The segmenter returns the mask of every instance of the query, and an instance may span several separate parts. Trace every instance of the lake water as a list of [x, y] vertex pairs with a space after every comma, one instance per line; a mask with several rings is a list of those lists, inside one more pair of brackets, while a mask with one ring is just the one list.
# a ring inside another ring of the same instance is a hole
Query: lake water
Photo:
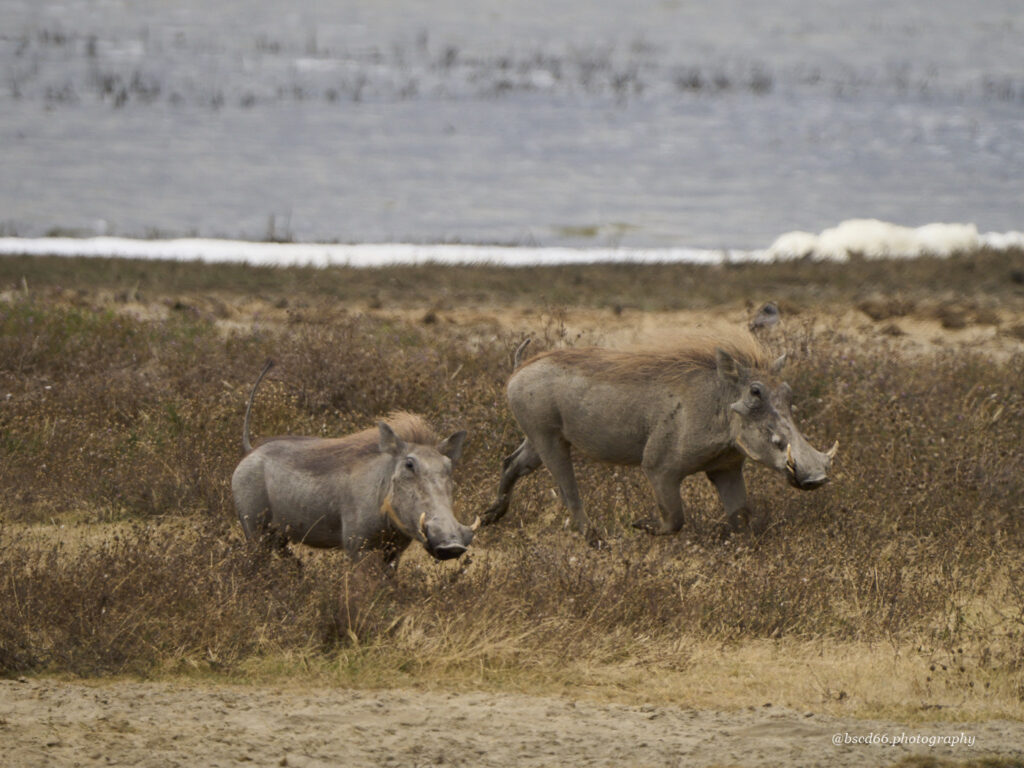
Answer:
[[1024, 5], [1017, 0], [858, 2], [620, 0], [600, 2], [352, 0], [128, 2], [124, 0], [0, 1], [0, 234], [31, 237], [52, 233], [292, 239], [302, 241], [519, 244], [544, 246], [664, 248], [763, 248], [789, 229], [819, 231], [851, 217], [873, 217], [911, 226], [937, 221], [975, 223], [980, 231], [1024, 229]]

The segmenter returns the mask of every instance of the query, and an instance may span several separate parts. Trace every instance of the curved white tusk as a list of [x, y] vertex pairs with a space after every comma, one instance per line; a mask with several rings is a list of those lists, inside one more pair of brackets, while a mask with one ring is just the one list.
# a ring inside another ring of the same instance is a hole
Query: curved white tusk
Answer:
[[470, 527], [470, 530], [474, 532], [480, 527], [481, 523], [481, 519], [479, 515], [477, 515], [474, 522]]
[[419, 529], [422, 534], [426, 537], [425, 521], [426, 521], [426, 514], [425, 512], [421, 514], [419, 521]]
[[787, 444], [786, 455], [786, 462], [789, 467], [795, 467], [795, 462], [792, 453], [791, 448], [791, 444]]
[[826, 454], [830, 460], [834, 458], [837, 453], [839, 445], [838, 438]]

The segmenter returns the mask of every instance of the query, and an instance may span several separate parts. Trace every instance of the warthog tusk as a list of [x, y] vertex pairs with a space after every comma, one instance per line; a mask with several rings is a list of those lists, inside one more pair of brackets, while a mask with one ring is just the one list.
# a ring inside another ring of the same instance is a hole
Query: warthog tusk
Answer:
[[425, 520], [426, 522], [426, 514], [425, 512], [421, 514], [419, 521], [419, 529], [426, 538]]
[[795, 461], [792, 454], [791, 448], [791, 444], [787, 444], [786, 454], [786, 458], [787, 468], [795, 474]]
[[826, 454], [830, 460], [834, 458], [837, 453], [839, 445], [838, 438]]
[[477, 515], [474, 522], [470, 527], [470, 530], [474, 532], [480, 527], [481, 523], [481, 519], [479, 515]]

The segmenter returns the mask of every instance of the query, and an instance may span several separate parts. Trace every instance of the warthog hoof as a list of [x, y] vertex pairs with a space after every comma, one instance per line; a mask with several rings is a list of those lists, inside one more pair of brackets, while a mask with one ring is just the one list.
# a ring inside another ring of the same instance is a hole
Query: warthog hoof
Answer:
[[651, 535], [669, 535], [677, 533], [680, 529], [667, 526], [661, 519], [653, 518], [644, 518], [633, 522], [632, 527], [646, 532]]
[[767, 512], [757, 511], [751, 514], [748, 523], [749, 529], [754, 535], [759, 536], [763, 535], [767, 531], [769, 520], [769, 516]]
[[720, 522], [718, 526], [719, 537], [724, 540], [728, 538], [734, 533], [745, 531], [756, 536], [762, 535], [767, 527], [767, 513], [759, 511], [753, 511], [744, 507], [730, 514], [727, 522]]
[[733, 531], [739, 531], [748, 527], [750, 523], [750, 511], [746, 507], [742, 507], [732, 512], [728, 518], [728, 526]]
[[507, 510], [508, 504], [507, 499], [499, 499], [480, 515], [481, 524], [486, 526], [495, 523], [502, 518]]
[[729, 522], [721, 521], [714, 527], [719, 541], [726, 541], [731, 538], [734, 533], [738, 533], [739, 529], [733, 527]]

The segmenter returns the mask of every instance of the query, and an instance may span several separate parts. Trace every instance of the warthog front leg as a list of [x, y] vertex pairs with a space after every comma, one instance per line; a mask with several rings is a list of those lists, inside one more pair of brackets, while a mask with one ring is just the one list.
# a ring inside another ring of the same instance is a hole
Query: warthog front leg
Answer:
[[634, 521], [632, 526], [653, 535], [667, 535], [677, 533], [684, 526], [685, 518], [680, 489], [682, 479], [674, 468], [670, 469], [644, 466], [644, 471], [655, 493], [661, 514], [660, 519], [652, 517]]
[[501, 519], [506, 513], [509, 506], [512, 490], [519, 479], [532, 473], [542, 464], [542, 460], [528, 439], [527, 439], [511, 454], [503, 460], [502, 469], [502, 476], [499, 484], [498, 497], [494, 504], [485, 511], [481, 518], [483, 524], [488, 525]]
[[707, 476], [717, 489], [725, 510], [727, 526], [723, 533], [727, 534], [741, 530], [749, 526], [756, 532], [763, 527], [764, 520], [762, 516], [752, 516], [747, 504], [747, 498], [741, 463], [736, 466], [707, 472]]

